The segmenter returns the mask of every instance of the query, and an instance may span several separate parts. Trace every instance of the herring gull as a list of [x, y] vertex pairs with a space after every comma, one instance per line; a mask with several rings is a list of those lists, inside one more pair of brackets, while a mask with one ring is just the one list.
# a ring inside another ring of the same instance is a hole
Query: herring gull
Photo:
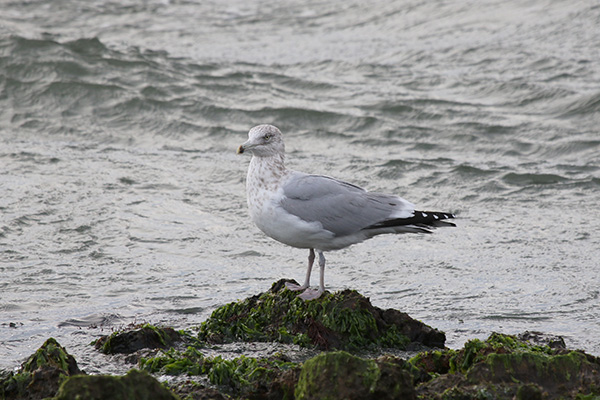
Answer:
[[[252, 153], [247, 176], [247, 201], [251, 218], [259, 229], [271, 238], [293, 247], [309, 249], [308, 266], [304, 285], [286, 284], [289, 289], [303, 292], [298, 296], [305, 300], [317, 299], [325, 291], [324, 278], [325, 258], [323, 252], [341, 249], [380, 234], [393, 233], [431, 233], [431, 227], [456, 226], [443, 220], [455, 217], [450, 213], [425, 211], [416, 211], [414, 205], [398, 196], [371, 192], [352, 184], [328, 176], [308, 174], [287, 169], [284, 164], [285, 150], [282, 134], [275, 126], [264, 124], [252, 128], [248, 134], [249, 139], [236, 150], [238, 154], [248, 152]], [[320, 270], [320, 284], [318, 289], [310, 289], [310, 278], [316, 251]]]

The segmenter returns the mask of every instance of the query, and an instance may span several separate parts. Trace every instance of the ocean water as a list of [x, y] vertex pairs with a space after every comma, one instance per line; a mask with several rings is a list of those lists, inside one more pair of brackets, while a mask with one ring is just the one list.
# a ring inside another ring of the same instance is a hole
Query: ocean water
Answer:
[[278, 278], [304, 279], [307, 252], [282, 245], [262, 235], [247, 216], [244, 183], [249, 158], [234, 154], [252, 126], [269, 122], [284, 131], [290, 168], [331, 175], [374, 190], [401, 195], [421, 208], [457, 213], [456, 228], [438, 229], [434, 235], [382, 236], [327, 255], [326, 286], [333, 291], [348, 288], [360, 290], [378, 307], [397, 308], [445, 332], [449, 348], [496, 331], [513, 334], [533, 330], [564, 336], [567, 345], [600, 356], [600, 6], [595, 1], [376, 1], [178, 1], [2, 1], [0, 21], [0, 368], [14, 368], [49, 337], [56, 337], [88, 372], [111, 372], [111, 364], [88, 345], [93, 339], [131, 323], [146, 322], [184, 328], [196, 326], [220, 305], [266, 291]]

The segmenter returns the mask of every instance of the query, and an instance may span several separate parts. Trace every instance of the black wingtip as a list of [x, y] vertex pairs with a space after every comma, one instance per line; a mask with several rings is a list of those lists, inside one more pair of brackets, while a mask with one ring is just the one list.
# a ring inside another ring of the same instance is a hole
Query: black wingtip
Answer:
[[440, 227], [457, 227], [454, 223], [446, 221], [444, 220], [457, 218], [454, 214], [450, 213], [426, 211], [419, 211], [415, 210], [412, 217], [406, 218], [398, 218], [382, 221], [364, 229], [372, 229], [403, 226], [413, 226], [421, 228]]
[[[415, 216], [420, 213], [422, 218], [425, 220], [429, 220], [433, 219], [433, 226], [449, 226], [456, 227], [456, 224], [444, 220], [451, 219], [456, 218], [455, 214], [449, 213], [440, 212], [422, 211], [415, 211]], [[438, 222], [442, 225], [437, 225]]]
[[430, 226], [437, 227], [450, 226], [454, 227], [457, 226], [453, 223], [444, 220], [457, 218], [454, 214], [450, 213], [441, 212], [425, 211], [418, 211], [414, 210], [414, 215], [411, 219], [418, 221], [420, 221], [416, 223], [421, 223]]

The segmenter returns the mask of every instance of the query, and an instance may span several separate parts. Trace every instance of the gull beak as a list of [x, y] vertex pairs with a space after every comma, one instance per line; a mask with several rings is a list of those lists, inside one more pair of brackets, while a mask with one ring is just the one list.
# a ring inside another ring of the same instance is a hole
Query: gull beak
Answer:
[[255, 147], [255, 144], [249, 139], [238, 147], [237, 150], [236, 154], [242, 154], [251, 149]]

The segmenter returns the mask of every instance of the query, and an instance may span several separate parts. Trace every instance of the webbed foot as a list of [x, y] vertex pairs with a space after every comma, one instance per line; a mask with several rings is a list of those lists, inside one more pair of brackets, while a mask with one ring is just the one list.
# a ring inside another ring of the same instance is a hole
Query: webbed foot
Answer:
[[297, 296], [305, 301], [312, 300], [319, 298], [323, 293], [323, 290], [307, 288], [304, 292]]
[[307, 287], [307, 286], [295, 284], [294, 283], [286, 282], [285, 285], [286, 288], [292, 291], [301, 291], [308, 288]]

